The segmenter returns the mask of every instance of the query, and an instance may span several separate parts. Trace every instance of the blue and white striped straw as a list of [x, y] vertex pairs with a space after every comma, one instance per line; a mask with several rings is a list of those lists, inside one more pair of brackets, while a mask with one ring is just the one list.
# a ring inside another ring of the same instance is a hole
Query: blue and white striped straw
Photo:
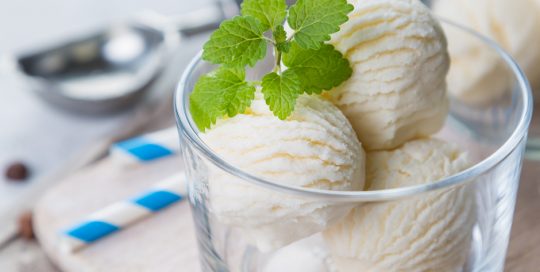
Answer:
[[173, 127], [140, 136], [113, 144], [110, 149], [110, 155], [113, 160], [122, 164], [133, 165], [143, 164], [163, 158], [171, 156], [179, 152], [179, 145], [176, 128]]
[[74, 252], [102, 238], [127, 227], [136, 222], [150, 215], [179, 201], [186, 196], [186, 186], [185, 175], [182, 173], [170, 177], [160, 182], [154, 187], [143, 194], [132, 199], [116, 203], [109, 206], [88, 216], [86, 220], [61, 234], [60, 246], [62, 251], [69, 252]]

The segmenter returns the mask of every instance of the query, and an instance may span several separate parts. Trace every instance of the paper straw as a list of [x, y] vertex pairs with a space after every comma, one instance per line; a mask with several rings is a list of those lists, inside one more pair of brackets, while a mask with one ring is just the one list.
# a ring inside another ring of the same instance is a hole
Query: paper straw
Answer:
[[163, 158], [171, 156], [179, 152], [179, 142], [176, 128], [173, 127], [140, 136], [113, 144], [110, 150], [110, 155], [113, 160], [122, 164], [133, 165], [143, 164]]
[[115, 203], [90, 215], [81, 223], [61, 233], [60, 249], [66, 252], [74, 252], [113, 233], [126, 228], [134, 223], [179, 201], [186, 196], [186, 186], [185, 175], [182, 173], [170, 177], [160, 182], [155, 186], [141, 195], [132, 199]]

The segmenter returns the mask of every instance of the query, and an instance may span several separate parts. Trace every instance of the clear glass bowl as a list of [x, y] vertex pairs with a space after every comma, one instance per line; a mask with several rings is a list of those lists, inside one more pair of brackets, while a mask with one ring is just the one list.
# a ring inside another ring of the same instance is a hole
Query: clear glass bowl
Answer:
[[[436, 137], [458, 143], [474, 159], [475, 165], [456, 175], [424, 185], [377, 191], [329, 191], [292, 187], [262, 179], [239, 170], [219, 157], [202, 141], [189, 113], [189, 96], [197, 79], [216, 67], [202, 61], [199, 54], [191, 63], [183, 75], [175, 96], [175, 109], [186, 173], [189, 181], [188, 192], [196, 227], [202, 271], [336, 271], [334, 262], [328, 253], [327, 246], [319, 233], [282, 248], [268, 252], [259, 251], [250, 238], [250, 230], [227, 224], [216, 215], [213, 205], [212, 178], [216, 172], [229, 176], [232, 184], [239, 183], [254, 190], [268, 193], [280, 198], [294, 198], [313, 203], [350, 206], [371, 202], [376, 204], [399, 203], [417, 197], [427, 197], [460, 187], [474, 193], [474, 207], [476, 218], [470, 241], [465, 243], [468, 253], [466, 262], [458, 265], [458, 271], [503, 271], [508, 243], [528, 128], [532, 112], [532, 95], [526, 78], [512, 59], [494, 43], [471, 31], [448, 22], [444, 24], [473, 37], [488, 50], [501, 58], [505, 64], [503, 68], [513, 83], [507, 87], [507, 96], [482, 107], [467, 105], [451, 98], [450, 114], [444, 128]], [[256, 67], [252, 73], [260, 73], [262, 68]], [[372, 271], [383, 271], [368, 267]], [[252, 220], [257, 220], [255, 213]], [[298, 231], [292, 227], [291, 232]]]

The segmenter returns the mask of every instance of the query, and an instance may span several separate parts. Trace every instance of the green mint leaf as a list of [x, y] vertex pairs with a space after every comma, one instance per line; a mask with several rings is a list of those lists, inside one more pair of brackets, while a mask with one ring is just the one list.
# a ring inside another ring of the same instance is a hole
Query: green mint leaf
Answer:
[[287, 34], [283, 26], [282, 25], [278, 25], [273, 32], [273, 36], [276, 42], [277, 43], [281, 43], [285, 42], [287, 38]]
[[246, 108], [250, 106], [251, 102], [254, 98], [254, 95], [256, 88], [245, 81], [245, 69], [234, 67], [226, 68], [226, 67], [218, 70], [216, 74], [216, 78], [219, 85], [215, 87], [223, 88], [222, 89], [224, 100], [223, 106], [228, 117], [233, 117], [240, 113], [244, 112]]
[[281, 52], [285, 52], [285, 53], [289, 52], [291, 45], [291, 43], [287, 41], [285, 41], [287, 42], [279, 43], [276, 45], [277, 49]]
[[[268, 30], [272, 30], [274, 50], [276, 50], [276, 66], [273, 73], [266, 74], [260, 83], [264, 98], [274, 115], [283, 120], [287, 118], [294, 110], [298, 96], [303, 93], [313, 94], [334, 88], [350, 77], [352, 73], [349, 63], [332, 45], [327, 45], [323, 42], [330, 40], [330, 35], [338, 31], [340, 25], [348, 20], [347, 14], [353, 10], [353, 6], [348, 4], [346, 0], [300, 0], [287, 11], [286, 0], [245, 0], [242, 6], [242, 15], [223, 22], [204, 46], [203, 59], [214, 64], [221, 64], [221, 67], [214, 72], [201, 77], [195, 86], [190, 98], [190, 109], [193, 119], [201, 131], [209, 128], [222, 116], [232, 117], [245, 111], [253, 99], [256, 90], [255, 83], [248, 83], [245, 79], [245, 66], [254, 66], [260, 60], [265, 59], [268, 39], [265, 34]], [[283, 25], [288, 13], [287, 21], [293, 30], [293, 37], [288, 37]], [[281, 65], [285, 65], [289, 68], [281, 74]]]
[[282, 25], [278, 25], [273, 32], [273, 36], [275, 40], [277, 49], [281, 52], [288, 52], [290, 47], [290, 42], [287, 41], [287, 34]]
[[299, 78], [302, 84], [302, 90], [309, 94], [315, 93], [319, 94], [324, 90], [329, 90], [339, 85], [350, 77], [352, 73], [349, 61], [338, 51], [332, 45], [326, 44], [322, 45], [319, 49], [305, 49], [299, 46], [297, 43], [293, 42], [290, 51], [283, 55], [283, 63], [291, 70], [295, 71]]
[[265, 30], [272, 29], [284, 22], [286, 16], [286, 12], [287, 6], [285, 0], [245, 0], [242, 4], [241, 11], [243, 15], [249, 15], [254, 17], [258, 19], [263, 25]]
[[267, 45], [263, 35], [265, 30], [262, 24], [255, 17], [249, 16], [237, 16], [229, 20], [223, 22], [218, 29], [211, 35], [210, 39], [204, 46], [203, 59], [216, 64], [226, 64], [242, 66], [249, 65], [254, 66], [257, 61], [265, 57]]
[[190, 97], [190, 112], [193, 119], [199, 130], [203, 132], [213, 124], [216, 122], [217, 118], [223, 116], [223, 114], [219, 107], [214, 105], [220, 105], [222, 98], [215, 96], [206, 96], [202, 93], [196, 95], [192, 94]]
[[190, 109], [193, 119], [201, 131], [211, 127], [216, 121], [218, 117], [225, 115], [232, 117], [240, 113], [244, 112], [254, 98], [255, 88], [245, 81], [245, 72], [243, 68], [222, 66], [214, 73], [202, 76], [196, 84], [193, 92], [190, 97]]
[[291, 70], [287, 70], [281, 76], [276, 73], [270, 73], [263, 77], [262, 84], [262, 91], [266, 102], [269, 106], [271, 111], [279, 118], [282, 120], [286, 119], [294, 110], [296, 100], [301, 92], [301, 83], [295, 72]]
[[347, 3], [347, 0], [298, 0], [289, 10], [288, 24], [295, 31], [294, 38], [302, 48], [313, 49], [318, 49], [322, 42], [330, 40], [330, 34], [339, 31], [339, 26], [348, 20], [347, 14], [353, 10], [353, 6]]

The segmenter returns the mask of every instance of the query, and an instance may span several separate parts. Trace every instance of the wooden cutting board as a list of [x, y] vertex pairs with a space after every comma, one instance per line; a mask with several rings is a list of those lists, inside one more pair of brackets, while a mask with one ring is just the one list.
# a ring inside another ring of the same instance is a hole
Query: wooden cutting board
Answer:
[[143, 166], [124, 168], [109, 159], [102, 160], [81, 170], [47, 191], [34, 208], [34, 226], [37, 238], [47, 254], [58, 267], [64, 272], [137, 271], [200, 271], [199, 267], [195, 234], [188, 202], [186, 199], [128, 228], [101, 240], [75, 253], [64, 253], [59, 248], [59, 232], [77, 223], [89, 214], [119, 200], [128, 199], [144, 191], [153, 184], [182, 169], [182, 163], [177, 156]]

